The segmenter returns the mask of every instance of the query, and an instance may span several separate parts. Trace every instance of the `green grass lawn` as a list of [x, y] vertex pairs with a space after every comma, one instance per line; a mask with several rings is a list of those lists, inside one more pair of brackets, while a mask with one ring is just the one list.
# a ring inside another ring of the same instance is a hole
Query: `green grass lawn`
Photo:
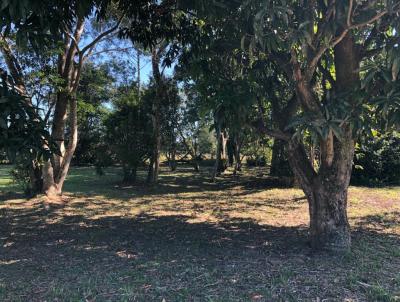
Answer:
[[349, 195], [349, 217], [352, 230], [353, 250], [344, 256], [311, 252], [307, 241], [308, 209], [300, 189], [272, 188], [268, 178], [260, 175], [260, 171], [250, 170], [238, 178], [227, 175], [220, 178], [217, 183], [210, 183], [208, 171], [195, 175], [189, 168], [181, 168], [175, 173], [163, 171], [158, 187], [147, 187], [141, 180], [136, 186], [119, 186], [120, 172], [118, 168], [108, 169], [104, 177], [97, 176], [92, 168], [73, 168], [65, 185], [65, 195], [62, 203], [51, 204], [43, 197], [27, 200], [13, 193], [19, 189], [11, 183], [8, 175], [9, 166], [0, 167], [0, 301], [273, 301], [400, 301], [400, 187], [382, 188], [351, 187]]

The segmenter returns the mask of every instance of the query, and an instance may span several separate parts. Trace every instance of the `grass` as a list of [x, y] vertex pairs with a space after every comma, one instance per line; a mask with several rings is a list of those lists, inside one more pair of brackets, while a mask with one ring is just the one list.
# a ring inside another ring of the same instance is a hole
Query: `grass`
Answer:
[[309, 249], [307, 240], [308, 208], [300, 189], [272, 188], [269, 179], [255, 170], [249, 170], [238, 179], [228, 175], [220, 178], [217, 183], [210, 183], [207, 171], [196, 175], [184, 167], [173, 173], [163, 171], [159, 186], [147, 187], [142, 183], [129, 187], [118, 186], [119, 169], [109, 169], [104, 177], [97, 177], [92, 168], [74, 168], [65, 185], [64, 204], [49, 204], [42, 198], [26, 200], [12, 193], [17, 187], [10, 186], [7, 174], [8, 167], [1, 167], [0, 172], [0, 263], [0, 301], [400, 301], [400, 187], [382, 188], [369, 188], [351, 187], [349, 195], [349, 217], [353, 231], [352, 235], [353, 245], [352, 251], [345, 255], [315, 254]]

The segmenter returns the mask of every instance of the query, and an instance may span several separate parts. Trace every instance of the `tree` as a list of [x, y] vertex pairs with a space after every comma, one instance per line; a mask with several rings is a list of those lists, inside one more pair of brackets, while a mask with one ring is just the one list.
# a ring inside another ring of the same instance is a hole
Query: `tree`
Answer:
[[45, 124], [43, 120], [33, 107], [28, 98], [21, 96], [18, 85], [15, 89], [14, 84], [4, 71], [2, 71], [0, 85], [0, 150], [5, 151], [12, 162], [22, 167], [23, 170], [30, 183], [25, 189], [28, 196], [34, 196], [42, 186], [41, 179], [38, 175], [40, 172], [40, 163], [37, 161], [49, 159], [53, 152], [58, 152], [51, 140], [49, 132], [46, 131]]
[[[260, 95], [273, 107], [277, 103], [285, 114], [282, 123], [266, 124], [262, 104], [257, 105], [260, 116], [258, 127], [261, 135], [268, 135], [285, 142], [289, 163], [309, 202], [311, 244], [315, 249], [346, 250], [350, 248], [350, 229], [347, 217], [347, 193], [351, 172], [355, 141], [360, 134], [373, 125], [368, 123], [370, 115], [377, 115], [376, 120], [386, 120], [392, 124], [399, 121], [398, 107], [394, 101], [398, 98], [398, 79], [399, 61], [398, 48], [399, 20], [398, 16], [400, 5], [397, 1], [356, 2], [352, 0], [346, 1], [281, 1], [277, 0], [263, 1], [253, 0], [242, 4], [238, 2], [224, 2], [210, 18], [210, 4], [205, 14], [198, 10], [197, 17], [209, 23], [213, 30], [208, 32], [213, 37], [224, 38], [223, 33], [228, 33], [231, 38], [236, 36], [237, 42], [228, 49], [221, 50], [222, 54], [238, 52], [244, 54], [238, 64], [261, 69], [292, 91], [292, 96], [282, 100], [273, 97], [266, 91], [255, 89], [255, 103]], [[319, 148], [320, 160], [316, 167], [312, 164], [308, 155], [306, 140], [309, 136]], [[259, 66], [265, 60], [268, 64]]]
[[[58, 56], [57, 71], [62, 84], [57, 94], [54, 104], [54, 113], [52, 118], [51, 133], [53, 140], [57, 142], [60, 151], [59, 155], [54, 154], [52, 159], [47, 162], [43, 169], [43, 191], [49, 196], [60, 195], [78, 141], [77, 110], [77, 100], [76, 95], [84, 62], [88, 59], [92, 52], [99, 43], [112, 33], [116, 33], [124, 14], [129, 13], [138, 24], [152, 20], [158, 15], [151, 9], [159, 5], [157, 1], [145, 0], [132, 2], [123, 0], [115, 2], [113, 7], [121, 12], [119, 19], [109, 18], [113, 13], [109, 1], [93, 1], [89, 0], [73, 2], [60, 0], [53, 4], [48, 1], [30, 1], [29, 4], [18, 1], [6, 2], [2, 7], [0, 18], [0, 24], [2, 32], [2, 39], [12, 31], [16, 33], [18, 43], [35, 49], [42, 48], [44, 44], [56, 47], [60, 41], [62, 45]], [[101, 19], [107, 19], [112, 22], [105, 23], [107, 28], [92, 39], [83, 39], [86, 19], [94, 13]], [[140, 36], [141, 40], [148, 41], [148, 37]], [[65, 134], [68, 127], [68, 136]]]
[[135, 87], [131, 87], [128, 93], [122, 96], [115, 101], [116, 110], [108, 116], [105, 121], [106, 132], [105, 139], [106, 143], [115, 154], [116, 160], [122, 164], [124, 175], [123, 182], [127, 184], [133, 184], [136, 180], [138, 168], [146, 162], [151, 157], [151, 153], [153, 149], [152, 142], [152, 124], [148, 117], [150, 113], [150, 107], [147, 103], [140, 101]]
[[[58, 73], [63, 82], [63, 86], [57, 95], [53, 117], [51, 134], [54, 141], [56, 141], [60, 149], [61, 156], [56, 156], [45, 164], [43, 171], [44, 177], [44, 185], [43, 190], [48, 196], [61, 195], [63, 184], [67, 175], [71, 161], [77, 145], [78, 137], [77, 96], [76, 96], [84, 63], [88, 58], [95, 47], [100, 41], [118, 29], [120, 21], [118, 21], [113, 25], [99, 34], [83, 47], [80, 44], [85, 27], [85, 18], [78, 15], [75, 21], [73, 31], [65, 30], [63, 34], [63, 46], [61, 54], [58, 57]], [[65, 136], [67, 117], [69, 121], [69, 137]]]
[[110, 66], [104, 63], [99, 65], [88, 62], [83, 70], [81, 80], [77, 92], [77, 104], [78, 128], [80, 135], [73, 160], [73, 164], [96, 164], [97, 149], [99, 146], [104, 128], [103, 122], [106, 117], [109, 110], [104, 105], [110, 103], [113, 96], [114, 90], [113, 83], [114, 79], [110, 73]]

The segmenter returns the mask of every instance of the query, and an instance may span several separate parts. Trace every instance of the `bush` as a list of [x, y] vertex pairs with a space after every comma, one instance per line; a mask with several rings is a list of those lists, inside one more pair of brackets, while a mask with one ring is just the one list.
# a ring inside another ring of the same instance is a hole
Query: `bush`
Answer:
[[259, 157], [248, 157], [246, 160], [246, 162], [247, 166], [252, 167], [258, 166], [259, 167], [265, 167], [267, 165], [267, 161], [264, 155]]
[[352, 184], [373, 186], [382, 185], [387, 185], [400, 184], [400, 133], [396, 132], [384, 135], [379, 134], [367, 139], [356, 146], [352, 179]]

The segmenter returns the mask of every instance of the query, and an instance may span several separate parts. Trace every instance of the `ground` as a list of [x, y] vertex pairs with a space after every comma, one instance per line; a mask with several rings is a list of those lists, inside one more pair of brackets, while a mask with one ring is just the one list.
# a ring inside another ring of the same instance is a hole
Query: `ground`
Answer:
[[309, 247], [307, 235], [308, 215], [307, 204], [300, 189], [272, 188], [273, 183], [259, 171], [252, 170], [237, 178], [228, 175], [218, 179], [217, 183], [210, 183], [207, 172], [195, 174], [188, 168], [181, 168], [175, 173], [163, 171], [159, 186], [151, 187], [140, 184], [130, 187], [118, 186], [119, 169], [109, 169], [104, 177], [96, 176], [93, 168], [74, 168], [66, 183], [64, 203], [50, 205], [43, 197], [27, 200], [12, 192], [18, 188], [8, 182], [8, 166], [0, 168], [0, 301], [256, 301], [400, 301], [400, 187], [380, 188], [351, 187], [349, 197], [349, 217], [352, 228], [352, 251], [343, 255], [313, 253]]

